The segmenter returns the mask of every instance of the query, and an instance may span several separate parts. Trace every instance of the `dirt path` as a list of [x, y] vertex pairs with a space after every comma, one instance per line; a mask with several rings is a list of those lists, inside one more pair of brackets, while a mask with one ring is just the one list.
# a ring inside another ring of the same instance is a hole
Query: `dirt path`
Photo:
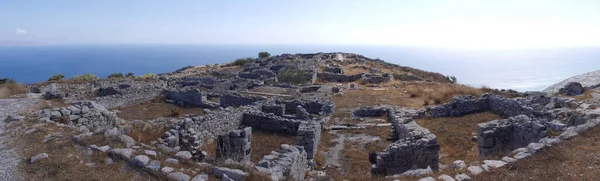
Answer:
[[4, 121], [8, 116], [13, 116], [18, 115], [24, 113], [39, 102], [39, 95], [35, 95], [31, 94], [24, 98], [4, 99], [0, 99], [0, 180], [24, 180], [23, 176], [16, 172], [16, 165], [18, 165], [19, 161], [22, 160], [15, 149], [8, 146], [8, 142], [11, 138], [11, 132], [6, 129], [8, 123]]

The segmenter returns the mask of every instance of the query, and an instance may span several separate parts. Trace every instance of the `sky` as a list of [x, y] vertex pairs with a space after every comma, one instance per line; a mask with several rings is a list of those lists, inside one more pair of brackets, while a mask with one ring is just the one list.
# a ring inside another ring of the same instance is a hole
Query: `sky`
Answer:
[[255, 0], [226, 0], [214, 1], [192, 0], [55, 0], [0, 0], [0, 42], [43, 44], [288, 44], [315, 45], [388, 45], [477, 49], [515, 49], [600, 46], [600, 1], [596, 0], [434, 0]]

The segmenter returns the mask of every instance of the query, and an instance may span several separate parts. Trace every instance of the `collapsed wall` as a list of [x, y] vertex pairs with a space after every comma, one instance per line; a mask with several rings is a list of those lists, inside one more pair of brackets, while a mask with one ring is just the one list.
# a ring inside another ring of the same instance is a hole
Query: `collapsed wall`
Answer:
[[329, 82], [352, 82], [357, 81], [363, 78], [364, 74], [363, 73], [352, 75], [348, 75], [333, 73], [324, 72], [322, 73], [317, 73], [316, 77], [321, 80]]
[[490, 121], [491, 122], [483, 123], [477, 125], [477, 140], [480, 158], [485, 158], [499, 152], [507, 152], [527, 145], [533, 142], [537, 142], [542, 138], [546, 137], [548, 129], [545, 123], [548, 120], [534, 120], [524, 115], [520, 115], [506, 119]]
[[318, 123], [311, 121], [305, 121], [300, 124], [300, 125], [297, 132], [296, 141], [296, 145], [301, 146], [302, 146], [307, 153], [307, 157], [309, 160], [313, 159], [317, 151], [317, 147], [319, 143], [321, 135], [321, 125]]
[[224, 160], [229, 159], [240, 162], [246, 162], [250, 161], [251, 149], [251, 145], [252, 127], [247, 127], [243, 129], [233, 130], [226, 134], [217, 136], [216, 158], [219, 160]]
[[305, 175], [308, 168], [307, 166], [308, 162], [307, 158], [307, 154], [303, 148], [299, 146], [291, 146], [286, 144], [282, 144], [280, 150], [272, 151], [270, 155], [265, 155], [259, 162], [256, 167], [259, 171], [268, 174], [273, 181], [284, 181], [282, 180], [303, 181]]
[[285, 105], [285, 113], [288, 114], [296, 114], [297, 107], [299, 106], [303, 107], [307, 111], [312, 114], [318, 114], [329, 115], [333, 113], [334, 105], [330, 100], [319, 100], [313, 101], [293, 100], [276, 100], [275, 103], [277, 104], [281, 104]]
[[[386, 150], [376, 153], [370, 153], [369, 160], [371, 163], [371, 173], [375, 175], [388, 175], [399, 174], [415, 168], [425, 168], [429, 167], [434, 170], [438, 170], [439, 158], [439, 145], [436, 136], [427, 129], [419, 126], [411, 117], [420, 114], [414, 111], [388, 109], [388, 118], [392, 125], [392, 131], [393, 137], [399, 139], [390, 145]], [[374, 113], [382, 111], [373, 109], [369, 112], [362, 111], [363, 114], [375, 115]]]
[[167, 82], [162, 80], [148, 80], [140, 81], [123, 79], [125, 80], [100, 80], [92, 83], [94, 92], [97, 96], [93, 100], [107, 108], [110, 108], [126, 106], [138, 104], [148, 101], [162, 94], [167, 86]]
[[44, 109], [39, 112], [40, 120], [45, 121], [52, 121], [61, 123], [69, 125], [80, 126], [84, 126], [90, 129], [96, 130], [97, 129], [110, 129], [118, 126], [121, 119], [117, 117], [116, 113], [108, 110], [103, 106], [91, 101], [81, 102], [75, 103], [70, 106], [61, 108], [49, 109]]

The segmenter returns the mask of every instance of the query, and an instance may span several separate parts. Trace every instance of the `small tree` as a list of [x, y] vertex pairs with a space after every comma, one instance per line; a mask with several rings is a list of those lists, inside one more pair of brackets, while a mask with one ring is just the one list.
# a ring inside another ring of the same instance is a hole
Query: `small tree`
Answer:
[[62, 74], [56, 74], [52, 76], [47, 80], [50, 81], [57, 81], [62, 80], [65, 76]]
[[95, 74], [88, 73], [87, 74], [79, 75], [72, 77], [71, 80], [80, 81], [89, 81], [98, 79], [99, 78], [94, 75]]
[[107, 78], [112, 78], [110, 79], [117, 78], [123, 78], [124, 77], [122, 73], [114, 73], [110, 74]]
[[259, 52], [258, 57], [262, 59], [267, 58], [271, 56], [270, 53], [269, 53], [265, 51], [266, 52]]
[[125, 77], [129, 78], [133, 78], [134, 77], [134, 73], [130, 72], [126, 74]]
[[456, 84], [457, 82], [457, 78], [454, 76], [447, 76], [448, 79], [451, 83]]

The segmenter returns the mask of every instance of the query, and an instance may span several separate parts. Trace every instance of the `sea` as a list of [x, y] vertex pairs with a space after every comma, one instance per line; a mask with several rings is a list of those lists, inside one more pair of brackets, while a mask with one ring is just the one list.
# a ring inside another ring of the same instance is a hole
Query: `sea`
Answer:
[[552, 49], [518, 50], [465, 50], [392, 46], [358, 45], [46, 45], [44, 46], [10, 46], [0, 47], [0, 78], [12, 78], [21, 83], [34, 83], [44, 81], [52, 75], [60, 73], [68, 77], [87, 73], [91, 73], [101, 77], [105, 77], [112, 73], [122, 72], [123, 73], [132, 72], [136, 75], [170, 72], [185, 66], [210, 64], [230, 62], [237, 58], [250, 57], [256, 57], [258, 52], [266, 51], [274, 55], [289, 53], [346, 52], [361, 54], [367, 57], [380, 59], [404, 66], [408, 66], [428, 71], [455, 76], [459, 83], [477, 87], [486, 87], [502, 89], [512, 89], [520, 91], [538, 91], [569, 77], [600, 69], [600, 48], [574, 48]]

